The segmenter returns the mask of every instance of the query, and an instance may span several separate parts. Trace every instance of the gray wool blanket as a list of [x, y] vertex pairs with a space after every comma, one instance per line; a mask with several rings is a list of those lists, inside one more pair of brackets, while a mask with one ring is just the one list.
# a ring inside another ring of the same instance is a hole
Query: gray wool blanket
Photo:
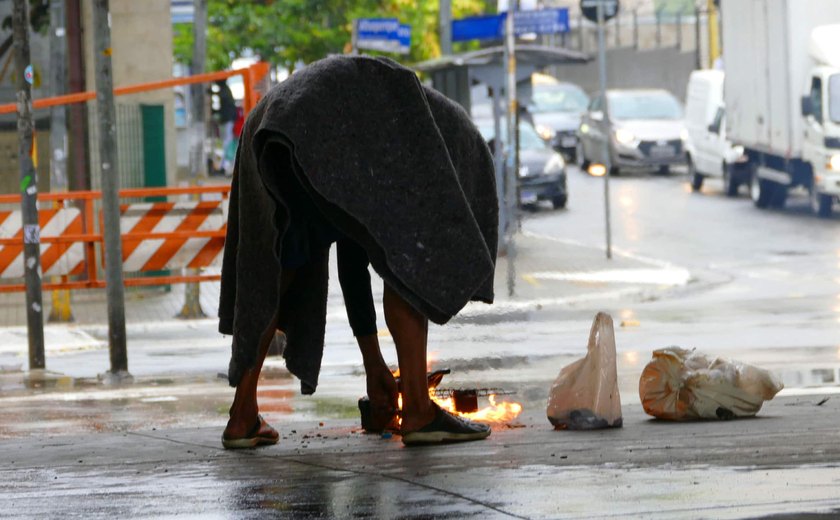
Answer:
[[316, 206], [337, 229], [364, 247], [376, 272], [411, 305], [436, 324], [444, 324], [471, 300], [492, 303], [497, 239], [498, 208], [493, 161], [486, 144], [462, 108], [435, 91], [422, 86], [412, 71], [384, 58], [337, 56], [314, 62], [272, 89], [249, 115], [241, 136], [234, 172], [222, 272], [219, 331], [233, 336], [228, 382], [236, 387], [244, 371], [254, 366], [260, 337], [277, 315], [279, 328], [286, 333], [286, 367], [301, 380], [303, 394], [315, 392], [323, 352], [328, 277], [327, 250], [296, 271], [293, 282], [281, 299], [279, 288], [282, 237], [288, 226], [288, 209], [281, 186], [283, 176], [294, 175]]

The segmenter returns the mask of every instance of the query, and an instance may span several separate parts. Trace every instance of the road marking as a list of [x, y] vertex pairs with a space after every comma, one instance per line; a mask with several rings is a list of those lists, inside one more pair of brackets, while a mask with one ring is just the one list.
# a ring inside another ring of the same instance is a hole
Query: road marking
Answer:
[[535, 287], [541, 286], [540, 285], [540, 284], [537, 280], [532, 274], [528, 273], [522, 275], [522, 279], [531, 285]]
[[615, 269], [595, 271], [563, 272], [543, 272], [529, 273], [535, 279], [562, 281], [572, 281], [594, 283], [629, 283], [658, 285], [679, 286], [687, 284], [691, 277], [690, 272], [684, 269], [677, 268], [661, 269], [651, 269], [640, 268], [636, 269]]

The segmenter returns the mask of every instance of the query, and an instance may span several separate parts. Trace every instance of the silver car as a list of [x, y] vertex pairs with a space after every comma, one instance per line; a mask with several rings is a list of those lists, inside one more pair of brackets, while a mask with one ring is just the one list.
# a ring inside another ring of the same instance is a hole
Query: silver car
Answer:
[[606, 91], [606, 105], [602, 97], [595, 97], [581, 121], [579, 158], [582, 168], [587, 170], [592, 163], [607, 164], [605, 152], [609, 154], [610, 173], [614, 175], [623, 169], [654, 169], [664, 174], [668, 174], [670, 166], [685, 163], [685, 142], [687, 138], [682, 105], [671, 93], [661, 89], [647, 89], [625, 90], [616, 89]]

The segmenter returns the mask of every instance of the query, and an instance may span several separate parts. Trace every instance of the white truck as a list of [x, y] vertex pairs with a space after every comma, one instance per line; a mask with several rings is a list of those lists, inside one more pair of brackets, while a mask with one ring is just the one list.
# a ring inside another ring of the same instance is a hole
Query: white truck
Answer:
[[743, 146], [751, 172], [751, 197], [757, 207], [783, 207], [790, 188], [801, 187], [809, 191], [812, 209], [822, 217], [831, 216], [833, 202], [840, 196], [840, 0], [725, 0], [720, 3], [723, 30], [724, 96], [726, 109], [727, 135], [735, 145]]

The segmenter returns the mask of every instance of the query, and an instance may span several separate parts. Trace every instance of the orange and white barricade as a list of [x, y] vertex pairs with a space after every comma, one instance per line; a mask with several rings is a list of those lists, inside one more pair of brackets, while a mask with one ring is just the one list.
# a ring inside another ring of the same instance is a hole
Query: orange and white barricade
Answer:
[[[221, 261], [227, 217], [227, 199], [206, 201], [140, 203], [121, 206], [120, 222], [123, 246], [123, 268], [125, 272], [156, 271], [167, 269], [200, 268], [218, 265]], [[154, 235], [160, 236], [165, 234], [167, 238], [155, 238]], [[218, 236], [206, 236], [213, 233]]]
[[[79, 242], [45, 242], [40, 243], [41, 261], [41, 269], [44, 276], [76, 275], [84, 273], [85, 255], [83, 244]], [[39, 211], [40, 239], [83, 234], [82, 212], [77, 208], [45, 209]], [[0, 245], [0, 278], [19, 278], [24, 276], [26, 262], [23, 252], [23, 239], [19, 242]], [[0, 211], [0, 238], [8, 239], [21, 238], [23, 234], [21, 211]]]

